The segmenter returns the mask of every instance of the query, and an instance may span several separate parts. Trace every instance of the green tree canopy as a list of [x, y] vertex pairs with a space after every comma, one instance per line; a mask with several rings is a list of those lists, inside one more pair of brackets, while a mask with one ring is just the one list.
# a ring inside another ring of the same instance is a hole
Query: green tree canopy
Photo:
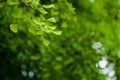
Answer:
[[1, 33], [0, 40], [0, 79], [3, 80], [120, 80], [120, 34], [120, 0], [0, 0], [0, 35]]

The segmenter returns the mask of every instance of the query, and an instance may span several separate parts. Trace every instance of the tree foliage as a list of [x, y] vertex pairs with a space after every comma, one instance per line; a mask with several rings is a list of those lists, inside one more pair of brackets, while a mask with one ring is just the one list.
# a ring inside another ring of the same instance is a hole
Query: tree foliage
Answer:
[[120, 44], [119, 38], [120, 29], [119, 25], [120, 17], [120, 3], [116, 0], [115, 1], [111, 0], [0, 0], [0, 46], [0, 79], [3, 80], [110, 80], [120, 80], [120, 48], [119, 44]]

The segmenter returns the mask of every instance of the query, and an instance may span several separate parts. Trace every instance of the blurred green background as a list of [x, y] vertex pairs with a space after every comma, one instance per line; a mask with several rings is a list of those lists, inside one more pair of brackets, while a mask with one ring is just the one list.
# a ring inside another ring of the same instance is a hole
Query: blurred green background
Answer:
[[[65, 5], [64, 0], [40, 0], [40, 3], [44, 5], [45, 4], [52, 4], [50, 3], [56, 4], [57, 8], [60, 8], [61, 12], [63, 12], [58, 15], [61, 17], [57, 24], [59, 26], [58, 29], [63, 31], [61, 36], [59, 36], [51, 34], [46, 34], [50, 36], [46, 36], [50, 41], [50, 42], [49, 46], [44, 46], [39, 36], [34, 35], [25, 30], [23, 26], [22, 30], [21, 28], [17, 34], [12, 32], [9, 27], [9, 26], [13, 19], [10, 15], [11, 11], [9, 6], [7, 6], [0, 8], [0, 80], [120, 80], [120, 0], [69, 0]], [[75, 13], [71, 14], [70, 15], [71, 11], [67, 10], [69, 6], [71, 10], [73, 8]], [[7, 0], [0, 0], [0, 2], [4, 2]], [[60, 1], [64, 1], [62, 2], [60, 4]], [[53, 14], [51, 11], [51, 15]], [[66, 4], [69, 3], [68, 5]], [[67, 5], [68, 7], [65, 6]]]

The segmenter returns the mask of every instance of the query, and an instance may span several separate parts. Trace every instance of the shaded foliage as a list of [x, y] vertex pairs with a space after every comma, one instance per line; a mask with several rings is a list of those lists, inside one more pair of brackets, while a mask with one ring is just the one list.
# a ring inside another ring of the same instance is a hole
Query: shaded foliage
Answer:
[[[111, 80], [120, 80], [120, 56], [119, 47], [120, 39], [119, 35], [120, 31], [119, 23], [120, 19], [120, 5], [118, 0], [112, 1], [114, 0], [76, 0], [78, 1], [72, 0], [32, 0], [9, 0], [3, 1], [1, 0], [0, 5], [0, 35], [1, 33], [0, 40], [0, 79], [3, 80], [59, 80], [104, 80], [107, 78], [111, 78]], [[104, 68], [112, 67], [113, 64], [113, 70], [115, 74], [109, 77], [109, 72], [105, 74], [105, 72], [100, 73]], [[107, 60], [107, 64], [103, 69], [99, 63], [103, 58]], [[62, 34], [60, 37], [61, 32], [58, 31], [62, 29]], [[49, 43], [50, 40], [50, 45]]]

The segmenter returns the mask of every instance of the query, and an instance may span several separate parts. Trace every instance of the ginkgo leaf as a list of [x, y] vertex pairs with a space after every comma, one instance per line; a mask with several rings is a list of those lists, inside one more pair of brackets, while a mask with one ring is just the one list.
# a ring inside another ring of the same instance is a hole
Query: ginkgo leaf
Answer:
[[25, 0], [25, 2], [31, 2], [31, 0]]
[[29, 32], [35, 35], [41, 35], [42, 33], [39, 29], [38, 27], [34, 26], [30, 27], [28, 29]]
[[12, 5], [19, 4], [21, 3], [17, 0], [13, 1], [14, 0], [7, 0], [7, 4]]
[[53, 30], [49, 29], [49, 25], [44, 25], [42, 28], [42, 30], [46, 32], [47, 33], [51, 33], [52, 31]]
[[45, 25], [43, 28], [43, 29], [46, 33], [50, 33], [54, 30], [55, 30], [56, 27], [50, 27], [49, 25]]
[[43, 8], [41, 7], [37, 9], [42, 13], [45, 14], [49, 13]]
[[15, 33], [19, 32], [18, 31], [18, 24], [10, 24], [10, 30], [14, 32]]
[[56, 22], [55, 18], [53, 17], [51, 18], [49, 18], [48, 21], [52, 22]]
[[49, 27], [49, 29], [54, 30], [57, 28], [55, 27]]
[[53, 31], [53, 33], [57, 35], [61, 35], [62, 33], [62, 31]]
[[49, 4], [51, 5], [43, 5], [44, 8], [54, 8], [55, 7], [54, 4]]
[[13, 17], [16, 18], [23, 18], [23, 12], [21, 8], [15, 8], [15, 9], [12, 14]]
[[49, 45], [49, 40], [44, 39], [43, 42], [44, 45], [47, 46]]
[[42, 22], [36, 20], [33, 20], [35, 24], [40, 25], [40, 26], [45, 25], [45, 24], [46, 23]]

